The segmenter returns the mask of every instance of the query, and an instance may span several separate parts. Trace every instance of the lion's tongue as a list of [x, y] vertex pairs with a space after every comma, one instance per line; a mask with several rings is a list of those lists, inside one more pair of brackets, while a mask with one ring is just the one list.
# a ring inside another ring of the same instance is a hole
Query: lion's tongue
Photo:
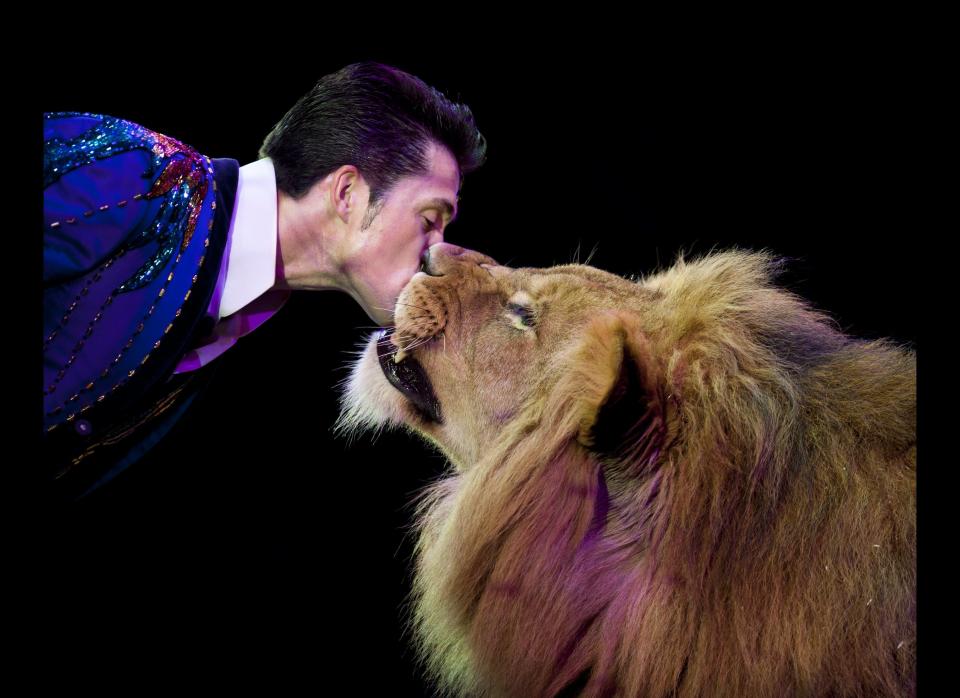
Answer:
[[389, 334], [390, 328], [381, 330], [377, 336], [377, 351], [380, 367], [390, 384], [402, 393], [428, 418], [439, 424], [443, 423], [439, 403], [434, 393], [430, 382], [423, 368], [412, 356], [407, 356], [397, 363], [394, 357], [398, 348], [391, 343]]

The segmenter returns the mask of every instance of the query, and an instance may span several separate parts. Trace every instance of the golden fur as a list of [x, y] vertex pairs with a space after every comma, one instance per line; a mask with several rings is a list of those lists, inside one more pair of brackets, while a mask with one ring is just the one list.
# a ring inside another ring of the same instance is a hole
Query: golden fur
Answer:
[[[472, 251], [440, 244], [431, 261], [433, 277], [420, 272], [406, 288], [397, 307], [396, 338], [425, 369], [444, 413], [442, 426], [425, 420], [381, 374], [373, 339], [353, 370], [338, 427], [346, 433], [402, 425], [439, 447], [453, 464], [450, 472], [426, 491], [419, 503], [412, 621], [425, 669], [446, 695], [525, 696], [567, 696], [907, 696], [915, 693], [915, 357], [889, 342], [852, 340], [795, 296], [772, 285], [777, 264], [766, 255], [736, 251], [713, 255], [634, 282], [580, 264], [541, 269], [507, 269]], [[512, 302], [534, 313], [535, 327], [526, 327]]]

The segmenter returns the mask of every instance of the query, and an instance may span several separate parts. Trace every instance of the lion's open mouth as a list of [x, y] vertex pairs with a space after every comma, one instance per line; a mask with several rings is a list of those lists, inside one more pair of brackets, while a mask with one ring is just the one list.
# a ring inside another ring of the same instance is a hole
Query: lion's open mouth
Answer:
[[431, 384], [422, 366], [409, 354], [398, 363], [393, 360], [397, 349], [390, 341], [390, 328], [381, 330], [376, 337], [378, 358], [381, 369], [390, 384], [402, 393], [424, 417], [439, 424], [443, 423], [439, 402], [435, 395]]

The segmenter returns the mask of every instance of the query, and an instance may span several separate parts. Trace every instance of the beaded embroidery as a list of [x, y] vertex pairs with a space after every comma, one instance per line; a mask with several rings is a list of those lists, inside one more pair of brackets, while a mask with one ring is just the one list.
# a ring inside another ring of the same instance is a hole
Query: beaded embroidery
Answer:
[[134, 123], [112, 117], [70, 112], [46, 114], [47, 119], [74, 116], [89, 116], [100, 120], [88, 130], [71, 139], [56, 137], [46, 140], [44, 152], [44, 187], [49, 186], [71, 171], [93, 162], [137, 149], [147, 150], [152, 155], [149, 167], [142, 176], [154, 182], [145, 196], [137, 195], [134, 199], [161, 199], [160, 207], [155, 218], [125, 244], [125, 249], [133, 249], [155, 242], [158, 246], [153, 256], [117, 289], [122, 293], [140, 288], [153, 281], [167, 264], [177, 248], [184, 251], [192, 238], [208, 186], [202, 155], [172, 138], [152, 131]]

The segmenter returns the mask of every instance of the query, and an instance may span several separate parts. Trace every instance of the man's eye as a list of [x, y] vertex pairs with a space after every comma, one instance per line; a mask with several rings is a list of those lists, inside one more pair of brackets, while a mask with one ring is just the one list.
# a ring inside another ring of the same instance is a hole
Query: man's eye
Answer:
[[519, 323], [518, 330], [524, 327], [531, 328], [535, 326], [535, 314], [532, 309], [515, 303], [511, 303], [507, 305], [508, 310], [515, 319], [515, 327]]
[[436, 223], [429, 218], [423, 217], [422, 219], [424, 226], [424, 230], [427, 231], [434, 229], [436, 227]]

